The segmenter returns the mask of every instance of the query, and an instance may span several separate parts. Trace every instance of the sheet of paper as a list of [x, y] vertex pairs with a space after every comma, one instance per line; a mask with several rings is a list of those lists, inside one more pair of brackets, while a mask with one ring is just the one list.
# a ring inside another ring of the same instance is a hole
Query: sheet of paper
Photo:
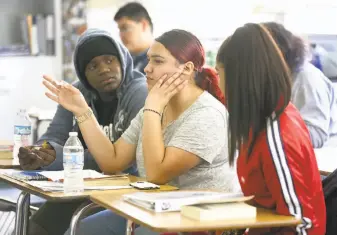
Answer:
[[[27, 184], [38, 188], [44, 191], [49, 191], [54, 192], [63, 191], [63, 183], [59, 182], [45, 181], [28, 181]], [[85, 185], [84, 190], [113, 190], [124, 189], [133, 188], [130, 186], [86, 186]]]
[[[55, 182], [56, 182], [60, 181], [64, 179], [64, 172], [63, 170], [61, 171], [41, 171], [40, 174]], [[93, 170], [83, 170], [83, 178], [86, 179], [94, 179], [110, 177], [111, 176], [105, 175]]]

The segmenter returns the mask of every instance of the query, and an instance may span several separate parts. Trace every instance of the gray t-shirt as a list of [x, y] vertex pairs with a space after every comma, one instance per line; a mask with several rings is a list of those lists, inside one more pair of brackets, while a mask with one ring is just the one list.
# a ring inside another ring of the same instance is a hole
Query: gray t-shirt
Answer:
[[[216, 189], [228, 192], [238, 192], [240, 188], [236, 173], [235, 167], [229, 167], [228, 158], [227, 135], [227, 111], [225, 107], [209, 93], [205, 91], [199, 96], [197, 100], [174, 121], [169, 124], [163, 132], [165, 147], [173, 147], [181, 149], [194, 154], [202, 159], [201, 163], [188, 171], [172, 180], [169, 184], [179, 187], [181, 189], [193, 188], [194, 189]], [[141, 177], [146, 177], [142, 147], [142, 137], [141, 135], [143, 123], [143, 109], [138, 114], [121, 137], [129, 143], [137, 145], [136, 156], [138, 170]]]

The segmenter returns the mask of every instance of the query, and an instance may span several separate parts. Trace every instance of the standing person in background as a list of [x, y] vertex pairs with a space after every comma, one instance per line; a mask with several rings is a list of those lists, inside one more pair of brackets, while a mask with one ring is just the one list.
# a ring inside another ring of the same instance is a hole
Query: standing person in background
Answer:
[[317, 68], [321, 71], [323, 71], [321, 60], [319, 55], [315, 50], [317, 46], [315, 43], [311, 43], [313, 44], [310, 44], [310, 51], [312, 59], [311, 59], [310, 63], [311, 63]]
[[118, 10], [114, 17], [114, 19], [118, 25], [120, 33], [120, 37], [123, 43], [127, 48], [131, 54], [134, 62], [134, 68], [139, 71], [145, 74], [144, 69], [148, 62], [146, 53], [153, 42], [153, 24], [151, 19], [146, 9], [139, 3], [135, 2], [131, 2], [126, 4]]
[[278, 45], [289, 68], [292, 76], [292, 88], [291, 101], [296, 107], [300, 111], [301, 115], [304, 120], [309, 131], [312, 143], [314, 148], [319, 148], [329, 146], [337, 147], [337, 94], [331, 81], [317, 68], [309, 62], [306, 52], [306, 46], [303, 40], [286, 29], [283, 25], [273, 22], [269, 22], [263, 24], [271, 34]]
[[[274, 210], [280, 215], [292, 215], [302, 220], [300, 224], [295, 227], [256, 229], [249, 229], [248, 234], [292, 234], [325, 235], [326, 221], [325, 204], [321, 181], [315, 155], [308, 130], [298, 111], [290, 101], [291, 97], [291, 74], [279, 48], [266, 28], [258, 24], [246, 24], [235, 31], [233, 35], [222, 44], [217, 55], [217, 70], [220, 76], [225, 82], [225, 94], [229, 117], [228, 127], [229, 131], [228, 136], [229, 155], [230, 163], [237, 162], [237, 172], [242, 190], [245, 195], [254, 195], [252, 202], [257, 206]], [[236, 154], [238, 148], [239, 154], [236, 162]]]
[[323, 73], [327, 78], [335, 80], [337, 77], [337, 63], [336, 58], [331, 55], [330, 54], [326, 49], [318, 44], [314, 44], [315, 46], [313, 49], [313, 51], [314, 55], [318, 56], [320, 60], [321, 66], [321, 70]]

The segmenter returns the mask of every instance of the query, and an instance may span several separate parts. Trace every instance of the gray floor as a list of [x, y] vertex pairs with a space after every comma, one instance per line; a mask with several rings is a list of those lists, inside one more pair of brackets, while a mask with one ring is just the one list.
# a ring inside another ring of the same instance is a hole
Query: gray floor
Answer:
[[[12, 202], [16, 203], [17, 199], [21, 192], [21, 191], [15, 188], [14, 188], [3, 182], [0, 182], [0, 199], [2, 199], [0, 205], [0, 235], [11, 235], [13, 232], [15, 224], [15, 207], [11, 206], [13, 204], [11, 203], [6, 203], [6, 201]], [[31, 205], [38, 207], [42, 204], [43, 204], [45, 200], [41, 198], [32, 195], [31, 200]]]
[[15, 212], [1, 212], [0, 210], [0, 235], [10, 235], [13, 233], [15, 224]]

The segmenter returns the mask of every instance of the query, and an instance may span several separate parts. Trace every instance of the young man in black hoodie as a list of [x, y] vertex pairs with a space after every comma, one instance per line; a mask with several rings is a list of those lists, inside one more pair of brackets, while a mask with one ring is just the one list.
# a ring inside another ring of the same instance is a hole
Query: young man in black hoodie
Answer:
[[[116, 41], [105, 31], [94, 29], [89, 29], [80, 38], [75, 49], [74, 60], [75, 67], [79, 80], [75, 85], [80, 91], [93, 111], [103, 130], [112, 142], [118, 139], [127, 128], [132, 120], [143, 106], [147, 95], [147, 89], [146, 78], [139, 72], [134, 70], [131, 56], [125, 47]], [[28, 147], [20, 149], [19, 154], [20, 164], [23, 169], [34, 170], [40, 168], [51, 170], [63, 170], [63, 147], [68, 137], [69, 132], [74, 131], [79, 132], [80, 139], [85, 149], [86, 147], [82, 137], [78, 126], [72, 113], [59, 106], [56, 113], [47, 131], [37, 143], [39, 145], [46, 141], [48, 144], [48, 148], [41, 148], [41, 150], [32, 150]], [[83, 201], [77, 201], [66, 203], [51, 203], [47, 202], [32, 218], [30, 222], [29, 234], [39, 235], [54, 234], [63, 234], [69, 226], [70, 220], [73, 213]], [[94, 159], [89, 152], [85, 150], [84, 159], [84, 168], [89, 169], [100, 170]], [[131, 174], [137, 174], [136, 166], [132, 166], [126, 171]], [[58, 218], [56, 222], [54, 218]]]

